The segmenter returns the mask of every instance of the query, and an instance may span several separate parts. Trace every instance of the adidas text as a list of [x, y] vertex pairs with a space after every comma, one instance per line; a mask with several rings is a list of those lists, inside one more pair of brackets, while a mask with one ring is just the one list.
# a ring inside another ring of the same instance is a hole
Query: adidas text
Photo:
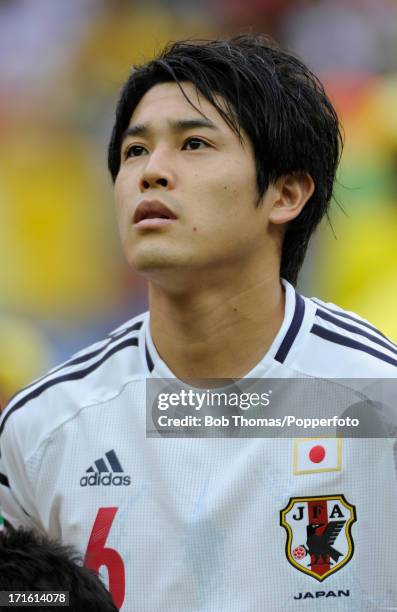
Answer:
[[80, 480], [80, 484], [82, 487], [89, 486], [100, 486], [98, 485], [108, 486], [112, 485], [117, 486], [129, 486], [131, 483], [131, 476], [112, 475], [111, 473], [100, 474], [102, 473], [95, 473], [88, 476], [83, 476]]

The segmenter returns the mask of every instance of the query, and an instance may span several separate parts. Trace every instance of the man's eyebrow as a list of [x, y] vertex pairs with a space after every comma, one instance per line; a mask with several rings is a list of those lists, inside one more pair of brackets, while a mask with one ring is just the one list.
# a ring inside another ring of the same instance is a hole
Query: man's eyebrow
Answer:
[[[185, 119], [168, 121], [170, 128], [176, 131], [181, 131], [198, 128], [208, 128], [218, 130], [217, 126], [210, 120], [206, 118], [197, 118], [192, 119]], [[122, 141], [128, 137], [140, 136], [143, 137], [148, 136], [153, 130], [148, 123], [130, 125], [124, 132], [122, 136]]]
[[130, 126], [123, 132], [122, 137], [122, 141], [128, 137], [129, 136], [146, 136], [149, 132], [150, 130], [148, 124], [136, 124], [131, 126]]
[[204, 128], [219, 129], [212, 121], [206, 118], [198, 119], [200, 118], [194, 119], [189, 119], [170, 121], [170, 126], [176, 130], [181, 130], [179, 131], [190, 129], [200, 128]]

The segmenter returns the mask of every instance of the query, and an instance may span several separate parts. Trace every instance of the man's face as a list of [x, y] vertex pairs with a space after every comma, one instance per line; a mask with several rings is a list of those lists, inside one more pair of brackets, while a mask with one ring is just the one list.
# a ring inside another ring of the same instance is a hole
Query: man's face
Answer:
[[207, 99], [197, 94], [192, 83], [184, 82], [183, 87], [187, 96], [201, 110], [203, 116], [190, 105], [175, 82], [156, 85], [143, 96], [132, 115], [127, 133], [122, 144], [120, 169], [115, 182], [115, 198], [120, 235], [126, 258], [133, 267], [152, 278], [160, 277], [165, 271], [175, 273], [204, 270], [209, 271], [228, 269], [239, 265], [251, 258], [256, 258], [259, 265], [264, 266], [263, 258], [269, 248], [268, 225], [269, 204], [265, 204], [271, 187], [265, 195], [262, 206], [256, 207], [257, 197], [255, 160], [251, 144], [245, 136], [243, 144]]

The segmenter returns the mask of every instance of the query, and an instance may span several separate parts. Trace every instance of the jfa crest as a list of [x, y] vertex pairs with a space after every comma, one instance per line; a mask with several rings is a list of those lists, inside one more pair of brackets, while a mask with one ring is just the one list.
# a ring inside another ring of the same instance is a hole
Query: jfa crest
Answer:
[[343, 495], [330, 495], [328, 496], [290, 498], [289, 503], [280, 513], [280, 523], [287, 531], [286, 553], [288, 560], [294, 567], [321, 582], [330, 575], [342, 568], [352, 558], [354, 547], [351, 532], [351, 526], [356, 520], [356, 511], [354, 506], [348, 503]]

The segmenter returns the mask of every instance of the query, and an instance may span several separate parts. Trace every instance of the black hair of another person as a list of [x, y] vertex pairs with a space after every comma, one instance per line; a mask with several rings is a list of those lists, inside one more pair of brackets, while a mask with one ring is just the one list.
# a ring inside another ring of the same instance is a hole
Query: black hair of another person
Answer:
[[[66, 609], [70, 612], [118, 612], [111, 596], [97, 575], [92, 571], [80, 565], [81, 558], [78, 552], [72, 547], [62, 545], [45, 537], [24, 529], [19, 529], [0, 533], [0, 591], [69, 591], [69, 607], [60, 609]], [[24, 609], [47, 612], [51, 607], [37, 606], [24, 606]]]
[[231, 39], [203, 41], [190, 40], [171, 43], [154, 59], [142, 65], [136, 66], [122, 88], [116, 111], [116, 117], [108, 149], [108, 166], [114, 182], [120, 168], [122, 139], [135, 108], [147, 91], [157, 84], [175, 81], [183, 89], [183, 82], [191, 82], [202, 95], [209, 100], [232, 129], [241, 137], [241, 128], [247, 134], [253, 146], [256, 160], [258, 203], [270, 184], [283, 175], [305, 172], [310, 174], [315, 184], [315, 191], [297, 218], [290, 222], [285, 233], [282, 250], [280, 276], [296, 285], [298, 273], [303, 263], [310, 238], [323, 216], [328, 214], [329, 205], [332, 198], [336, 171], [342, 147], [342, 135], [337, 115], [319, 80], [302, 62], [289, 52], [280, 48], [273, 40], [264, 35], [242, 34]]

